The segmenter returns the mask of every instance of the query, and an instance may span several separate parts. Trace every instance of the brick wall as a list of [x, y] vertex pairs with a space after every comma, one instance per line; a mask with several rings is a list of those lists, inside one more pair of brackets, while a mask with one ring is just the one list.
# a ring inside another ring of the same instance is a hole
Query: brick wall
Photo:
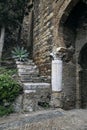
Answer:
[[47, 0], [49, 1], [43, 0], [35, 0], [34, 7], [34, 35], [33, 50], [33, 56], [34, 60], [38, 66], [41, 74], [45, 76], [50, 75], [51, 62], [50, 57], [50, 52], [52, 52], [53, 40], [53, 26], [54, 28], [53, 23], [53, 0]]

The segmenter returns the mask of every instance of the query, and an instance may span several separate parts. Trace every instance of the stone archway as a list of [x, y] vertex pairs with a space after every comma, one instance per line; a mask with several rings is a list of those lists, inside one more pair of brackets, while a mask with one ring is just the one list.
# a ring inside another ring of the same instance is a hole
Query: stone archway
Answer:
[[87, 42], [83, 47], [80, 52], [79, 57], [78, 63], [80, 64], [81, 68], [81, 70], [79, 72], [80, 86], [81, 102], [81, 108], [87, 108]]
[[70, 12], [73, 8], [78, 2], [80, 0], [58, 0], [60, 1], [56, 1], [58, 2], [54, 4], [54, 47], [57, 46], [55, 47], [61, 46], [65, 46], [65, 44], [63, 40], [62, 35], [61, 35], [63, 30], [62, 29], [62, 25], [66, 20], [69, 15]]
[[57, 16], [58, 20], [55, 20], [57, 25], [56, 30], [55, 28], [57, 35], [56, 33], [55, 39], [57, 39], [56, 44], [56, 46], [64, 46], [68, 48], [69, 50], [72, 46], [75, 49], [74, 54], [72, 54], [70, 58], [65, 62], [64, 61], [63, 70], [63, 85], [62, 100], [63, 108], [68, 109], [74, 108], [76, 107], [80, 107], [81, 103], [80, 87], [79, 80], [79, 66], [78, 61], [79, 53], [84, 43], [83, 41], [85, 41], [86, 44], [87, 37], [86, 39], [87, 29], [87, 23], [86, 25], [87, 17], [86, 19], [87, 11], [87, 7], [86, 3], [82, 0], [83, 1], [77, 0], [71, 0], [67, 1], [65, 0], [61, 6]]

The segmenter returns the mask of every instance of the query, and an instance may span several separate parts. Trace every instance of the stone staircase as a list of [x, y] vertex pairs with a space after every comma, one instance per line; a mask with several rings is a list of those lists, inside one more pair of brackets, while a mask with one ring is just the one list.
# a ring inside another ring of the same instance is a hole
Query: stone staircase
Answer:
[[18, 73], [19, 75], [20, 81], [24, 83], [25, 82], [31, 82], [35, 83], [40, 82], [48, 82], [46, 77], [44, 76], [40, 76], [39, 74], [39, 70], [33, 61], [34, 60], [29, 60], [26, 62], [17, 62]]
[[41, 102], [49, 102], [50, 98], [50, 84], [46, 82], [46, 80], [44, 76], [40, 76], [39, 74], [39, 70], [33, 61], [34, 60], [29, 60], [26, 62], [16, 62], [17, 65], [19, 78], [22, 84], [24, 92], [22, 102], [22, 106], [24, 111], [33, 111], [40, 110], [41, 108], [38, 104]]

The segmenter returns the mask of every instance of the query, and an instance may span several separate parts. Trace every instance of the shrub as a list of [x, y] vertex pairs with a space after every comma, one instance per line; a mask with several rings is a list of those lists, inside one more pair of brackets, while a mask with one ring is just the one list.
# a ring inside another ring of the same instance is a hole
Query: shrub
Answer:
[[13, 102], [16, 98], [22, 91], [22, 87], [16, 82], [18, 81], [13, 80], [11, 76], [11, 74], [10, 76], [7, 72], [6, 74], [2, 73], [4, 74], [0, 74], [0, 116], [5, 115], [3, 114], [8, 114], [12, 112], [13, 112], [12, 104]]
[[8, 114], [13, 113], [13, 106], [11, 105], [7, 107], [3, 106], [0, 106], [0, 116], [6, 115], [10, 115]]
[[17, 76], [17, 69], [9, 69], [5, 67], [0, 67], [0, 75], [3, 74], [10, 74], [8, 75], [13, 76], [15, 73]]
[[12, 49], [12, 58], [19, 61], [23, 61], [27, 60], [29, 54], [26, 49], [25, 50], [23, 46], [22, 48], [20, 47], [15, 47], [13, 51]]

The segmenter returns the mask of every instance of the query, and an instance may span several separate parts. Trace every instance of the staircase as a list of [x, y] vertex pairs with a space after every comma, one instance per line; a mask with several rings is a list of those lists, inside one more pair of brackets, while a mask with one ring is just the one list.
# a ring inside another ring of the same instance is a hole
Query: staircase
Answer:
[[29, 60], [26, 62], [18, 62], [16, 63], [17, 65], [19, 78], [23, 86], [24, 93], [23, 95], [23, 99], [22, 106], [24, 111], [33, 111], [40, 110], [41, 108], [38, 104], [40, 103], [49, 102], [50, 98], [50, 84], [46, 82], [46, 81], [45, 77], [39, 75], [39, 70], [33, 61], [34, 60]]

